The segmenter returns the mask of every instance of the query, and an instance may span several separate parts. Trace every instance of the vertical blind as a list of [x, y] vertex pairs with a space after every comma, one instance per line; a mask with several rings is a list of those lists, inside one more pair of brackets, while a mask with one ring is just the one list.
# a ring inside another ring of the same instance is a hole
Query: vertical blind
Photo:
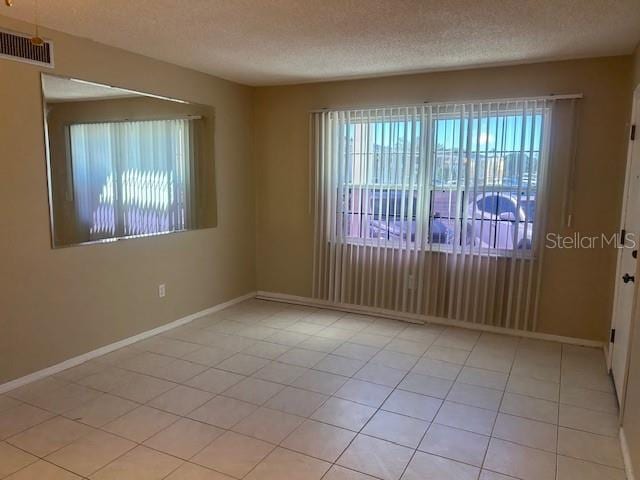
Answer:
[[191, 222], [193, 189], [191, 184], [193, 173], [192, 120], [184, 119], [166, 120], [105, 122], [99, 123], [73, 124], [69, 127], [73, 188], [77, 228], [84, 237], [90, 240], [184, 230]]
[[429, 104], [415, 106], [315, 112], [311, 119], [315, 222], [314, 267], [314, 297], [333, 302], [360, 305], [418, 315], [442, 317], [520, 329], [535, 329], [544, 225], [547, 169], [552, 100], [521, 99], [489, 102]]

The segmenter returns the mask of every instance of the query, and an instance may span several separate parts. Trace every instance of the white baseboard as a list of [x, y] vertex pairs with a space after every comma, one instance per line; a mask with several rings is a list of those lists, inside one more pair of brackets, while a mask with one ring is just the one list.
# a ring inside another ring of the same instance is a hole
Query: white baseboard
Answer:
[[72, 358], [46, 368], [8, 382], [0, 385], [0, 394], [70, 368], [81, 364], [91, 359], [98, 357], [147, 338], [186, 324], [196, 319], [221, 310], [256, 296], [256, 292], [251, 292], [244, 295], [195, 313], [186, 316], [169, 323], [124, 339]]
[[621, 426], [619, 433], [621, 447], [627, 480], [635, 480], [630, 452], [624, 431], [624, 430]]
[[438, 317], [396, 312], [391, 310], [348, 304], [342, 304], [306, 297], [262, 291], [257, 291], [256, 298], [306, 306], [317, 307], [353, 313], [358, 313], [406, 321], [413, 323], [430, 323], [484, 331], [528, 338], [538, 339], [590, 347], [603, 348], [603, 342], [585, 339], [535, 332], [514, 329], [474, 323]]

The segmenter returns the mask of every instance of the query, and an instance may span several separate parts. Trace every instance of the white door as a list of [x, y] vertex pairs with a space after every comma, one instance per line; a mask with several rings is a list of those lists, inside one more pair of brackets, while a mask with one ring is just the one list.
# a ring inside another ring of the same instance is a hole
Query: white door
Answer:
[[[615, 341], [609, 345], [611, 367], [617, 394], [620, 402], [624, 397], [624, 393], [632, 314], [637, 283], [640, 283], [640, 278], [636, 271], [638, 250], [640, 245], [640, 141], [636, 133], [636, 141], [630, 140], [627, 165], [621, 224], [621, 231], [626, 233], [626, 238], [621, 238], [619, 243], [621, 247], [624, 240], [624, 248], [618, 249], [618, 258], [612, 324], [612, 330], [615, 330]], [[640, 112], [640, 86], [635, 91], [633, 103], [632, 124], [638, 125], [638, 119]]]

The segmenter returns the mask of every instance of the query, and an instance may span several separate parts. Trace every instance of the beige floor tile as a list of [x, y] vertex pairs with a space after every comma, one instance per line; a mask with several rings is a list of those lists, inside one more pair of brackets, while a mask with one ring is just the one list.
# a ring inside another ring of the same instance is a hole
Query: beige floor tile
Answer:
[[378, 352], [375, 356], [371, 358], [370, 363], [381, 364], [381, 365], [399, 370], [408, 371], [414, 366], [419, 359], [418, 356], [401, 353], [386, 349]]
[[7, 439], [7, 442], [19, 448], [39, 457], [43, 457], [55, 451], [92, 432], [93, 429], [80, 423], [69, 420], [63, 417], [55, 417], [31, 428], [17, 435]]
[[416, 452], [402, 477], [402, 480], [422, 480], [427, 479], [450, 480], [476, 480], [480, 469], [476, 467], [445, 458], [421, 452]]
[[6, 410], [20, 405], [21, 401], [17, 400], [5, 395], [0, 395], [0, 412], [2, 412]]
[[85, 386], [104, 392], [110, 392], [120, 385], [135, 377], [135, 373], [111, 366], [103, 370], [87, 376], [79, 380], [78, 383]]
[[307, 417], [311, 415], [329, 398], [325, 395], [291, 387], [287, 387], [268, 401], [265, 406], [269, 408], [300, 416]]
[[183, 359], [188, 361], [207, 366], [212, 367], [216, 365], [235, 354], [235, 352], [219, 347], [200, 347], [200, 348], [184, 356]]
[[422, 451], [480, 467], [482, 464], [489, 441], [489, 437], [474, 433], [437, 424], [432, 424], [423, 439], [418, 449]]
[[118, 367], [144, 374], [150, 374], [151, 371], [161, 366], [169, 364], [173, 359], [173, 357], [158, 354], [150, 352], [141, 352], [141, 353], [133, 357], [128, 358], [122, 361], [117, 363]]
[[284, 385], [279, 384], [255, 378], [245, 378], [245, 379], [231, 387], [223, 393], [226, 396], [254, 404], [259, 405], [263, 404], [283, 389]]
[[260, 341], [242, 351], [242, 353], [266, 359], [273, 360], [284, 353], [290, 349], [290, 347], [273, 343], [262, 341]]
[[312, 367], [322, 360], [326, 355], [325, 353], [312, 350], [308, 350], [299, 348], [293, 348], [277, 358], [278, 362], [301, 367], [308, 368]]
[[298, 347], [310, 350], [313, 350], [326, 353], [330, 353], [342, 344], [342, 340], [312, 336], [299, 344]]
[[42, 396], [46, 397], [52, 394], [57, 390], [70, 384], [54, 377], [46, 377], [7, 392], [6, 395], [12, 398], [26, 401], [30, 403]]
[[248, 480], [281, 480], [286, 478], [288, 480], [319, 480], [329, 468], [331, 464], [308, 456], [286, 450], [281, 448], [277, 448], [268, 456], [251, 472], [245, 478]]
[[92, 480], [160, 480], [166, 477], [170, 473], [181, 465], [182, 461], [174, 457], [150, 449], [143, 446], [138, 446], [124, 455], [90, 476]]
[[456, 364], [426, 357], [422, 357], [411, 370], [412, 373], [417, 373], [423, 375], [446, 379], [447, 380], [455, 380], [462, 368], [461, 365]]
[[223, 428], [228, 429], [232, 427], [240, 421], [254, 412], [258, 408], [255, 405], [238, 400], [220, 396], [218, 396], [209, 401], [189, 414], [188, 417], [192, 419]]
[[283, 447], [330, 462], [334, 462], [342, 453], [347, 447], [356, 435], [354, 432], [333, 426], [311, 420], [306, 420], [281, 443]]
[[427, 347], [434, 343], [439, 336], [444, 331], [444, 327], [433, 325], [424, 325], [420, 326], [416, 325], [409, 325], [404, 331], [399, 334], [397, 338], [421, 343], [427, 346]]
[[605, 436], [559, 427], [558, 436], [558, 454], [593, 462], [613, 467], [620, 468], [624, 467], [620, 446], [617, 438]]
[[503, 393], [502, 391], [492, 389], [458, 382], [456, 382], [448, 393], [447, 400], [468, 405], [497, 411], [500, 405]]
[[553, 366], [541, 365], [533, 362], [521, 361], [516, 358], [512, 367], [511, 374], [519, 376], [529, 377], [541, 381], [560, 383], [560, 366]]
[[590, 462], [567, 457], [560, 455], [557, 458], [557, 480], [626, 480], [626, 476], [623, 469], [614, 468], [596, 464]]
[[388, 344], [392, 339], [388, 337], [383, 335], [361, 332], [359, 332], [349, 338], [349, 342], [362, 345], [378, 348], [382, 348]]
[[205, 371], [208, 367], [200, 364], [179, 359], [174, 359], [172, 362], [149, 370], [148, 374], [162, 379], [178, 383], [182, 383]]
[[179, 386], [151, 400], [147, 405], [174, 414], [183, 416], [188, 414], [214, 397], [213, 393], [207, 392], [182, 385]]
[[252, 438], [232, 432], [227, 432], [218, 438], [193, 458], [192, 462], [241, 479], [271, 452], [274, 446], [268, 443]]
[[4, 480], [75, 480], [79, 480], [82, 478], [74, 474], [49, 463], [41, 460], [9, 476]]
[[559, 391], [560, 385], [556, 383], [542, 381], [531, 378], [514, 375], [511, 375], [508, 382], [506, 391], [512, 393], [530, 396], [532, 397], [555, 402], [559, 402]]
[[605, 413], [618, 414], [618, 404], [615, 395], [612, 393], [595, 391], [572, 386], [562, 385], [560, 392], [560, 403], [580, 407]]
[[223, 361], [215, 367], [219, 369], [242, 375], [250, 375], [268, 364], [269, 360], [262, 358], [244, 354], [243, 353], [239, 353]]
[[548, 423], [557, 424], [558, 420], [558, 405], [557, 403], [512, 393], [505, 393], [503, 399], [500, 409], [500, 412], [523, 417]]
[[350, 378], [335, 394], [335, 396], [344, 399], [367, 405], [373, 407], [379, 407], [394, 389], [381, 385]]
[[9, 475], [17, 471], [38, 460], [38, 458], [10, 445], [4, 442], [0, 442], [0, 478], [4, 478]]
[[60, 388], [56, 389], [49, 393], [30, 400], [31, 404], [48, 411], [59, 414], [62, 414], [80, 406], [100, 396], [101, 392], [76, 384], [68, 384]]
[[135, 443], [108, 433], [96, 431], [49, 455], [46, 459], [51, 462], [73, 472], [83, 476], [88, 476], [94, 472], [122, 455], [129, 450], [135, 447]]
[[194, 377], [185, 383], [185, 385], [213, 393], [221, 393], [245, 378], [244, 376], [222, 370], [212, 368]]
[[347, 449], [336, 462], [340, 465], [385, 480], [398, 480], [412, 456], [414, 450], [385, 441], [363, 435], [358, 435]]
[[607, 372], [598, 372], [579, 370], [573, 370], [569, 368], [563, 368], [561, 381], [562, 385], [573, 386], [593, 390], [611, 393], [614, 393], [612, 378]]
[[365, 361], [343, 357], [337, 355], [329, 354], [313, 367], [316, 370], [324, 371], [326, 372], [349, 377], [353, 375], [365, 365]]
[[515, 443], [556, 453], [557, 444], [557, 428], [555, 425], [528, 419], [521, 417], [517, 417], [500, 413], [497, 418], [492, 436]]
[[555, 480], [556, 468], [556, 458], [555, 454], [523, 446], [497, 439], [492, 438], [487, 452], [483, 468], [519, 478], [523, 480]]
[[481, 368], [493, 371], [496, 371], [508, 374], [514, 361], [514, 357], [513, 353], [509, 353], [497, 352], [493, 350], [484, 348], [480, 349], [476, 348], [471, 353], [466, 361], [466, 365], [477, 368]]
[[333, 465], [331, 468], [323, 478], [323, 480], [375, 480], [375, 478], [365, 474], [349, 469], [342, 467], [338, 465]]
[[313, 414], [311, 418], [325, 423], [355, 431], [359, 431], [373, 415], [376, 411], [375, 408], [338, 398], [333, 397], [328, 400]]
[[397, 386], [406, 374], [406, 372], [382, 365], [369, 362], [353, 376], [355, 378], [393, 388]]
[[425, 357], [433, 359], [447, 362], [462, 365], [467, 361], [470, 351], [456, 348], [445, 347], [436, 345], [431, 345], [425, 353]]
[[447, 395], [454, 381], [435, 377], [433, 377], [409, 372], [397, 388], [433, 397], [444, 399]]
[[372, 417], [361, 433], [412, 448], [416, 448], [428, 427], [429, 423], [425, 421], [386, 411], [380, 410]]
[[94, 361], [88, 361], [86, 362], [58, 373], [54, 375], [55, 378], [70, 382], [76, 382], [87, 376], [104, 370], [107, 367], [102, 363]]
[[[264, 340], [279, 344], [288, 346], [293, 347], [297, 345], [310, 338], [310, 336], [302, 333], [292, 332], [283, 330], [277, 332]], [[319, 332], [320, 335], [323, 332]]]
[[457, 379], [458, 382], [499, 390], [504, 390], [507, 383], [508, 375], [504, 373], [481, 369], [473, 367], [465, 366], [461, 371]]
[[379, 348], [354, 343], [346, 342], [332, 352], [335, 355], [341, 356], [362, 361], [367, 361], [371, 359], [379, 350]]
[[136, 345], [147, 351], [180, 358], [200, 348], [198, 344], [193, 343], [158, 335], [155, 336], [141, 342]]
[[257, 342], [255, 340], [233, 335], [227, 335], [214, 332], [210, 332], [211, 336], [204, 338], [208, 346], [217, 347], [221, 347], [226, 349], [235, 351], [236, 353], [242, 351]]
[[277, 383], [289, 385], [308, 370], [302, 367], [276, 362], [272, 362], [254, 374], [253, 377]]
[[210, 425], [188, 419], [182, 418], [165, 429], [159, 432], [144, 442], [146, 446], [183, 459], [189, 459], [218, 437], [223, 434], [223, 430]]
[[331, 373], [314, 370], [309, 370], [296, 379], [292, 384], [292, 386], [328, 395], [334, 394], [349, 379], [343, 376], [337, 375]]
[[450, 327], [445, 329], [433, 344], [445, 347], [458, 348], [468, 350], [472, 350], [480, 335], [480, 332], [467, 329], [463, 329], [454, 327]]
[[201, 466], [190, 463], [183, 463], [182, 465], [163, 480], [233, 480], [233, 477], [228, 476], [203, 467]]
[[394, 338], [390, 343], [385, 346], [385, 349], [401, 353], [418, 356], [422, 356], [426, 352], [430, 345], [415, 341], [407, 340], [400, 338]]
[[384, 410], [405, 415], [427, 421], [432, 421], [442, 404], [442, 400], [414, 393], [401, 390], [395, 390], [384, 403], [381, 408]]
[[321, 325], [306, 322], [302, 321], [299, 321], [286, 328], [286, 330], [305, 334], [309, 335], [313, 335], [324, 328], [326, 327]]
[[603, 413], [569, 405], [560, 404], [559, 425], [562, 426], [597, 434], [618, 437], [619, 433], [619, 420], [618, 415], [609, 413]]
[[275, 444], [279, 443], [283, 440], [304, 421], [305, 418], [266, 408], [260, 408], [233, 427], [233, 431]]
[[133, 374], [133, 376], [113, 389], [110, 393], [131, 400], [141, 403], [145, 403], [167, 391], [177, 386], [176, 384], [168, 381], [155, 378], [147, 375], [137, 374]]
[[103, 429], [109, 432], [139, 443], [140, 443], [176, 421], [179, 417], [174, 415], [160, 410], [145, 406], [141, 406], [105, 425]]
[[21, 432], [54, 416], [53, 414], [42, 409], [25, 404], [19, 405], [0, 412], [0, 440], [7, 438]]
[[514, 477], [505, 475], [487, 470], [481, 470], [479, 480], [513, 480], [516, 478]]
[[137, 403], [108, 394], [102, 394], [93, 400], [65, 413], [64, 416], [70, 419], [95, 427], [100, 427], [139, 406]]
[[496, 415], [496, 412], [456, 403], [445, 401], [435, 417], [434, 422], [440, 424], [477, 433], [484, 435], [490, 435]]

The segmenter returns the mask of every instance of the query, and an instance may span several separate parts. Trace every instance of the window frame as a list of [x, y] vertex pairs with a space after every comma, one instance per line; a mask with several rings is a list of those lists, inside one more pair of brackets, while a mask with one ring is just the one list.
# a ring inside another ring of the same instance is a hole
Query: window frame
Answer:
[[[461, 197], [455, 218], [445, 217], [450, 221], [461, 224], [458, 232], [454, 232], [454, 243], [434, 243], [429, 232], [423, 245], [417, 245], [415, 240], [364, 237], [347, 235], [341, 226], [340, 217], [349, 215], [372, 216], [376, 213], [341, 211], [340, 204], [345, 191], [349, 192], [356, 188], [373, 191], [401, 192], [410, 190], [398, 183], [364, 183], [345, 182], [336, 186], [337, 201], [336, 206], [336, 227], [342, 230], [336, 243], [343, 243], [348, 245], [394, 249], [405, 248], [410, 250], [449, 254], [462, 253], [492, 257], [516, 257], [524, 259], [535, 259], [541, 246], [536, 243], [535, 233], [538, 228], [545, 228], [539, 224], [542, 208], [547, 208], [546, 201], [543, 207], [538, 200], [541, 193], [541, 186], [538, 177], [542, 171], [541, 164], [536, 169], [536, 187], [532, 188], [531, 173], [522, 172], [520, 179], [528, 178], [527, 184], [510, 186], [500, 185], [485, 185], [487, 194], [492, 193], [517, 195], [520, 199], [524, 196], [532, 196], [536, 204], [533, 216], [534, 220], [514, 221], [513, 224], [524, 223], [526, 230], [530, 224], [531, 234], [522, 237], [531, 241], [531, 248], [503, 248], [479, 246], [472, 244], [462, 245], [462, 222], [472, 220], [473, 213], [465, 212], [468, 192], [474, 188], [465, 189], [463, 185], [448, 188], [433, 182], [422, 187], [425, 195], [430, 197], [428, 204], [428, 227], [430, 231], [434, 217], [433, 206], [433, 193], [439, 191], [460, 192]], [[537, 153], [539, 163], [549, 146], [544, 145], [544, 130], [552, 108], [547, 106], [536, 112], [527, 113], [526, 116], [541, 116], [540, 142], [535, 150], [515, 150], [504, 153], [511, 154], [521, 154]], [[361, 115], [350, 119], [346, 125], [403, 122], [402, 115], [363, 118]], [[484, 119], [506, 117], [512, 115], [522, 117], [522, 111], [518, 109], [482, 112], [480, 116], [473, 119]], [[424, 168], [432, 169], [436, 167], [433, 159], [437, 154], [434, 148], [436, 140], [435, 135], [432, 140], [431, 155], [424, 155]], [[463, 120], [458, 113], [439, 114], [431, 122], [431, 129], [435, 130], [434, 123], [444, 120]], [[420, 209], [418, 205], [413, 214], [414, 223]], [[411, 191], [417, 192], [421, 189], [417, 182]], [[497, 224], [507, 220], [490, 220]], [[522, 209], [519, 199], [516, 208]], [[457, 204], [459, 199], [453, 199]], [[361, 226], [366, 222], [360, 221]], [[475, 207], [472, 212], [477, 212]], [[363, 226], [361, 231], [367, 228]]]

